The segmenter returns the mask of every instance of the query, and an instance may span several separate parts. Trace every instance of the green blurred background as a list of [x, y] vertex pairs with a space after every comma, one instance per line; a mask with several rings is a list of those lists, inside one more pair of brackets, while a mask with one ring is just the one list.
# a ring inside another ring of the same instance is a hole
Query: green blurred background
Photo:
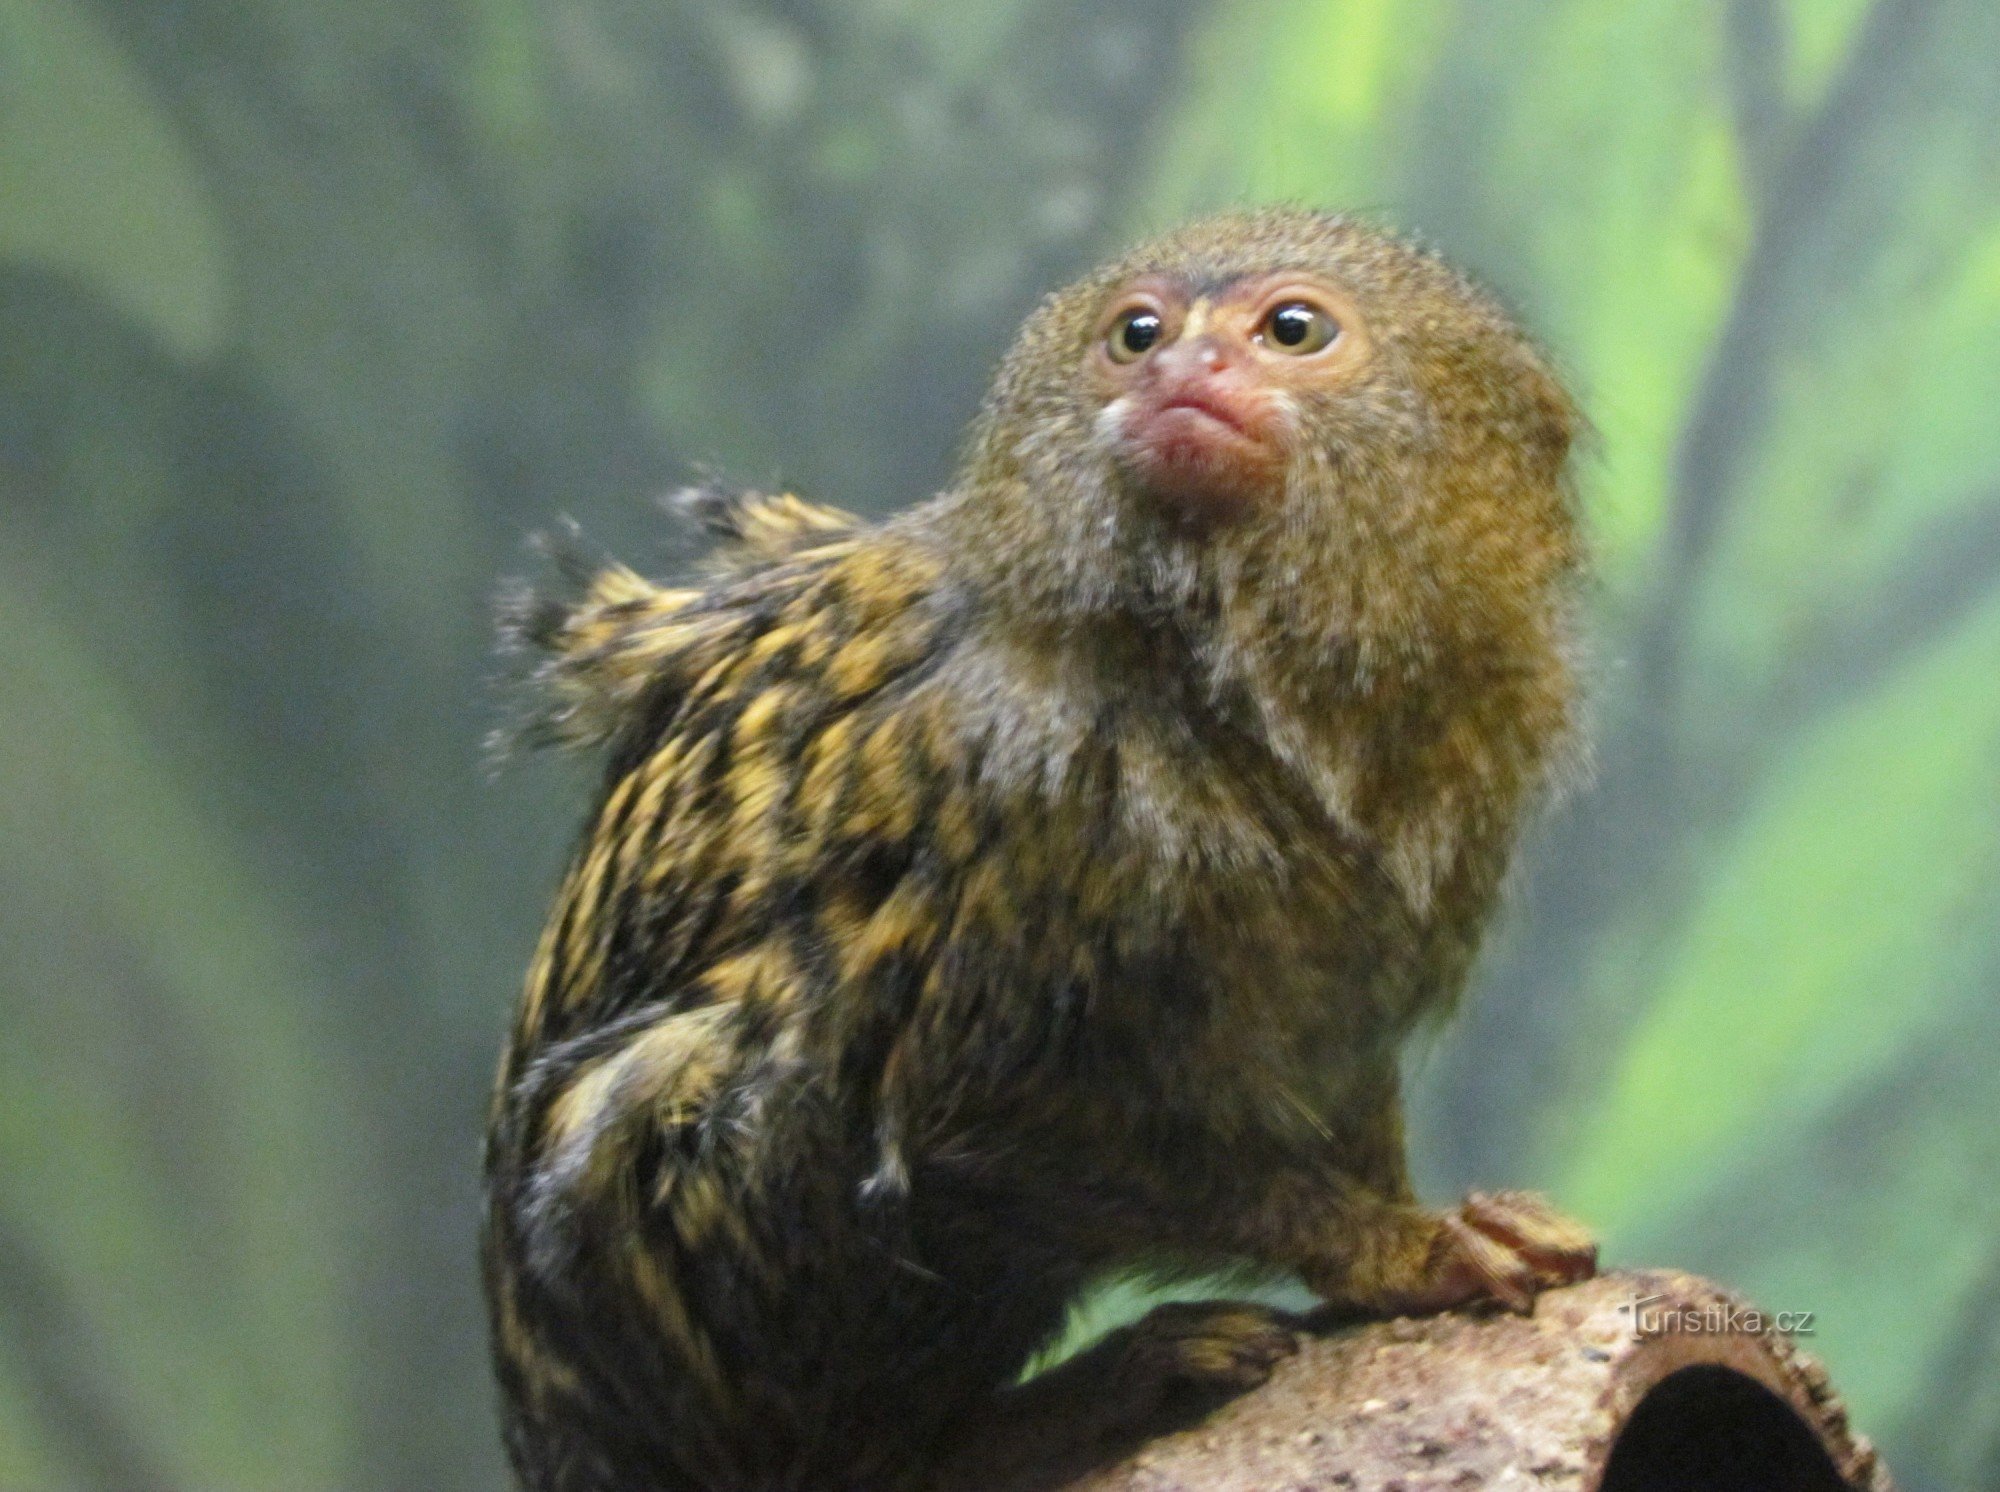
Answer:
[[1604, 1231], [1611, 1260], [1707, 1270], [1775, 1308], [1817, 1312], [1814, 1341], [1912, 1489], [2000, 1487], [2000, 9], [1990, 0], [992, 0], [951, 6], [896, 0], [0, 0], [0, 1421], [0, 1489], [450, 1489], [501, 1485], [472, 1262], [478, 1132], [493, 1053], [582, 796], [580, 770], [537, 767], [484, 781], [489, 595], [532, 531], [565, 510], [627, 558], [664, 562], [664, 524], [646, 501], [702, 463], [873, 511], [937, 487], [992, 361], [1037, 293], [1133, 236], [1200, 208], [1278, 197], [1366, 209], [1427, 235], [1518, 305], [1572, 375], [1599, 432], [1580, 469], [1596, 543], [1598, 785], [1541, 833], [1467, 1019], [1420, 1058], [1416, 1128], [1428, 1185], [1540, 1184]]

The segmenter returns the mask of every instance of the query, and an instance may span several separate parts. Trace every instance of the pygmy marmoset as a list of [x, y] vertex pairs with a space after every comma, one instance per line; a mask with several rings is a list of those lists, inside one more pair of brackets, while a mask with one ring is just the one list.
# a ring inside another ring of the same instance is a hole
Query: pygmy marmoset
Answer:
[[721, 541], [698, 582], [670, 589], [607, 565], [571, 599], [524, 598], [513, 624], [540, 657], [531, 738], [609, 749], [604, 782], [534, 960], [491, 1110], [486, 1274], [510, 1455], [534, 1492], [894, 1492], [1019, 1435], [1054, 1403], [1127, 1406], [1178, 1385], [1254, 1383], [1291, 1344], [1285, 1317], [1240, 1303], [1170, 1306], [1046, 1379], [1015, 1382], [1089, 1279], [1109, 1271], [1290, 1270], [1322, 1297], [1366, 1312], [1423, 1312], [1485, 1297], [1524, 1309], [1539, 1289], [1592, 1271], [1589, 1237], [1530, 1195], [1477, 1196], [1444, 1213], [1417, 1204], [1407, 1177], [1396, 1070], [1401, 1040], [1458, 997], [1525, 813], [1566, 757], [1573, 710], [1570, 616], [1577, 547], [1564, 475], [1574, 411], [1542, 357], [1493, 303], [1433, 255], [1348, 218], [1275, 209], [1202, 221], [1143, 246], [1041, 304], [1006, 357], [947, 491], [877, 525], [785, 496], [699, 492], [689, 503]]

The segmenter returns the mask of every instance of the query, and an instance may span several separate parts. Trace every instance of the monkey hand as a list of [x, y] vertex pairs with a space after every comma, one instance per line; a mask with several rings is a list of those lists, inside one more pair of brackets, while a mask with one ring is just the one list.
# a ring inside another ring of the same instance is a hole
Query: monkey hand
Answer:
[[1587, 1280], [1596, 1274], [1597, 1248], [1591, 1233], [1532, 1192], [1469, 1193], [1457, 1208], [1440, 1213], [1387, 1204], [1359, 1221], [1359, 1231], [1324, 1261], [1311, 1261], [1301, 1270], [1307, 1284], [1331, 1303], [1376, 1314], [1420, 1315], [1489, 1300], [1526, 1314], [1541, 1291]]

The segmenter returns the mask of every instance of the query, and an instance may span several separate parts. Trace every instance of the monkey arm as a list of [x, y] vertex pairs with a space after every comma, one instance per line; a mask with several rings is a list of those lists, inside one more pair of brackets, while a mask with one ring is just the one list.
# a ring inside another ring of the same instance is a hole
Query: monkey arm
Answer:
[[1528, 1309], [1537, 1290], [1588, 1278], [1595, 1272], [1596, 1245], [1587, 1231], [1529, 1192], [1471, 1193], [1455, 1208], [1440, 1211], [1420, 1204], [1410, 1182], [1397, 1077], [1392, 1063], [1368, 1076], [1339, 1129], [1322, 1128], [1319, 1162], [1272, 1174], [1257, 1201], [1239, 1217], [1236, 1245], [1252, 1258], [1296, 1271], [1312, 1290], [1333, 1306], [1373, 1315], [1424, 1314], [1481, 1299], [1495, 1299], [1515, 1309]]

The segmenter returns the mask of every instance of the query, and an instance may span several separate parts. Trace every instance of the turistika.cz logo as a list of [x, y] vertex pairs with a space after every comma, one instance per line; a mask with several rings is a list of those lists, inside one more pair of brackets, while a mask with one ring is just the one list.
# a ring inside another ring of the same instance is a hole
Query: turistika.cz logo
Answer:
[[1635, 1336], [1642, 1340], [1670, 1335], [1808, 1336], [1815, 1333], [1815, 1311], [1765, 1311], [1746, 1305], [1712, 1301], [1699, 1304], [1668, 1304], [1665, 1294], [1637, 1298], [1618, 1309], [1632, 1316]]

